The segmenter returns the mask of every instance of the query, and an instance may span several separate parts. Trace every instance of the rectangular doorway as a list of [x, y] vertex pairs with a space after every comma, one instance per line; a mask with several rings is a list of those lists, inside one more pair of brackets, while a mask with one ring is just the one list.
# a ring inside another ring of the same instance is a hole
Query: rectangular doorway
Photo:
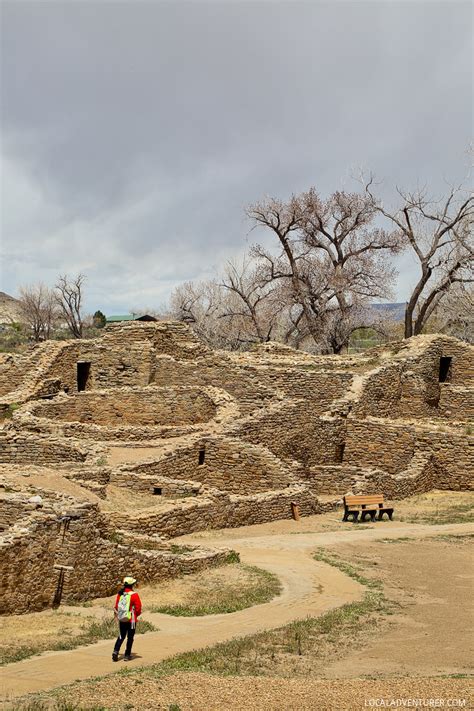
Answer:
[[84, 391], [86, 388], [89, 379], [91, 363], [86, 361], [77, 361], [77, 388], [78, 392]]
[[451, 369], [452, 357], [440, 357], [439, 372], [439, 382], [444, 383], [451, 379]]
[[336, 445], [335, 459], [337, 463], [342, 463], [343, 461], [345, 447], [345, 443], [341, 443]]

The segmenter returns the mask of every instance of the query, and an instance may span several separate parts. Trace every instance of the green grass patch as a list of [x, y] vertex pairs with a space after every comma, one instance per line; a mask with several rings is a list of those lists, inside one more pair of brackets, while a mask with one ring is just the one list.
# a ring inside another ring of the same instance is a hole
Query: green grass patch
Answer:
[[[80, 633], [76, 635], [72, 635], [68, 632], [59, 630], [57, 639], [49, 641], [44, 641], [29, 645], [23, 645], [16, 648], [6, 648], [0, 651], [0, 666], [19, 661], [41, 653], [45, 651], [58, 651], [75, 649], [80, 646], [89, 645], [101, 640], [114, 639], [118, 633], [118, 626], [114, 619], [105, 619], [103, 620], [92, 620], [82, 625]], [[141, 634], [152, 631], [156, 629], [152, 624], [144, 620], [140, 620], [137, 626], [137, 634]]]
[[14, 413], [20, 406], [18, 403], [12, 403], [5, 408], [1, 410], [0, 411], [0, 421], [3, 420], [7, 420], [12, 418]]
[[234, 612], [256, 605], [268, 602], [281, 592], [281, 584], [277, 576], [263, 569], [252, 566], [241, 566], [243, 571], [249, 575], [250, 580], [241, 584], [226, 585], [225, 583], [213, 587], [197, 586], [190, 591], [188, 600], [182, 604], [151, 607], [151, 611], [155, 612], [184, 617], [195, 616], [201, 616]]
[[193, 548], [185, 545], [171, 544], [169, 549], [169, 553], [170, 552], [174, 554], [182, 554], [192, 552], [196, 549]]

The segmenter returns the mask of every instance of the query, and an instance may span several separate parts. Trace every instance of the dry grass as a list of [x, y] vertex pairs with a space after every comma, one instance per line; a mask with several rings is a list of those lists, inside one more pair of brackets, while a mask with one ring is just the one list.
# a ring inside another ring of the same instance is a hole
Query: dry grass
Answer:
[[140, 492], [136, 492], [124, 487], [109, 485], [107, 488], [107, 498], [100, 501], [100, 507], [105, 511], [136, 511], [163, 506], [169, 504], [169, 500], [160, 496], [156, 496], [151, 493]]
[[416, 523], [432, 525], [466, 523], [474, 522], [474, 492], [454, 492], [434, 491], [428, 493], [415, 496], [397, 503], [396, 511], [397, 519], [409, 523]]
[[[114, 639], [117, 635], [117, 624], [111, 615], [101, 618], [84, 616], [83, 614], [58, 610], [47, 610], [47, 611], [19, 616], [6, 616], [2, 622], [2, 640], [0, 644], [0, 664], [3, 665], [24, 659], [46, 651], [67, 650], [96, 642], [103, 639]], [[145, 621], [141, 621], [136, 633], [143, 633], [154, 630], [154, 626]]]
[[[139, 593], [145, 610], [180, 616], [204, 615], [231, 612], [269, 601], [281, 592], [281, 586], [277, 577], [262, 569], [235, 563], [235, 564], [207, 570], [156, 584], [148, 584], [139, 587]], [[114, 597], [93, 600], [93, 606], [113, 606]]]

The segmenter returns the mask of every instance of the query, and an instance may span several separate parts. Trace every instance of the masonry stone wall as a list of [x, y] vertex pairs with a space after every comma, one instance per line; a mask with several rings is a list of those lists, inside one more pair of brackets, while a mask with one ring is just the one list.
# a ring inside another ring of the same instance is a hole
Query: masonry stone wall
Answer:
[[[141, 549], [104, 539], [98, 526], [98, 511], [95, 505], [86, 503], [69, 510], [67, 517], [36, 512], [28, 518], [22, 518], [17, 526], [7, 529], [0, 538], [0, 552], [2, 563], [0, 602], [0, 614], [29, 612], [43, 609], [52, 605], [60, 574], [58, 566], [66, 568], [62, 602], [76, 602], [109, 595], [115, 592], [124, 574], [130, 571], [143, 582], [150, 582], [200, 570], [208, 565], [221, 565], [227, 561], [229, 550], [199, 550], [177, 555], [171, 551]], [[25, 514], [29, 513], [25, 499]]]
[[152, 462], [127, 467], [126, 471], [130, 472], [130, 481], [137, 474], [174, 479], [191, 480], [232, 494], [252, 493], [281, 488], [295, 481], [296, 474], [292, 468], [284, 464], [265, 448], [247, 443], [243, 443], [239, 440], [220, 436], [213, 438], [198, 438], [192, 445], [177, 449]]
[[447, 428], [443, 430], [435, 426], [417, 425], [415, 421], [411, 423], [400, 421], [372, 420], [347, 420], [347, 437], [344, 453], [344, 462], [361, 467], [375, 467], [391, 474], [398, 474], [406, 469], [415, 453], [420, 452], [433, 457], [433, 462], [438, 470], [438, 487], [455, 490], [473, 488], [474, 456], [474, 439], [472, 435]]
[[225, 389], [228, 393], [238, 401], [240, 410], [244, 414], [248, 414], [272, 399], [274, 395], [274, 391], [260, 383], [253, 371], [234, 365], [226, 354], [217, 353], [195, 361], [179, 361], [169, 356], [160, 356], [155, 359], [152, 380], [154, 385], [177, 387], [185, 383], [189, 387], [202, 387], [211, 386]]
[[216, 412], [216, 407], [207, 394], [198, 389], [177, 389], [148, 387], [144, 389], [116, 389], [112, 391], [96, 391], [82, 392], [72, 396], [59, 396], [53, 400], [39, 403], [31, 410], [32, 414], [49, 419], [69, 422], [73, 421], [88, 422], [100, 425], [107, 425], [112, 427], [123, 424], [138, 425], [176, 425], [205, 422], [212, 418]]
[[158, 535], [171, 538], [210, 528], [232, 527], [287, 518], [291, 518], [291, 503], [295, 502], [300, 508], [302, 515], [308, 515], [321, 512], [325, 508], [306, 487], [295, 485], [284, 489], [243, 496], [225, 494], [216, 490], [208, 490], [205, 496], [196, 499], [183, 501], [153, 510], [147, 510], [127, 515], [113, 512], [107, 515], [107, 525], [113, 529], [125, 529], [149, 535]]
[[16, 389], [20, 384], [25, 374], [25, 367], [28, 367], [28, 360], [23, 355], [6, 353], [6, 354], [0, 353], [0, 397]]
[[25, 433], [13, 429], [0, 432], [0, 463], [23, 464], [54, 464], [68, 462], [85, 462], [88, 452], [71, 444], [59, 437], [51, 437]]
[[[453, 358], [448, 376], [448, 383], [455, 387], [473, 388], [474, 378], [474, 348], [449, 337], [434, 336], [421, 338], [421, 342], [411, 340], [406, 341], [397, 348], [395, 358], [381, 365], [366, 376], [361, 396], [353, 407], [353, 415], [360, 417], [374, 416], [392, 418], [432, 418], [445, 414], [446, 409], [442, 399], [448, 395], [447, 385], [439, 382], [441, 358]], [[471, 407], [471, 397], [465, 392], [462, 397]]]
[[246, 441], [265, 446], [274, 454], [284, 460], [298, 461], [304, 468], [320, 464], [332, 464], [339, 460], [341, 446], [344, 442], [346, 422], [344, 418], [327, 416], [319, 417], [315, 416], [311, 409], [298, 402], [276, 404], [254, 416], [242, 420], [236, 424], [232, 431], [233, 436], [237, 436]]
[[376, 467], [393, 474], [401, 471], [406, 468], [415, 451], [416, 438], [414, 427], [410, 425], [370, 419], [363, 420], [347, 419], [347, 434], [343, 458], [344, 462], [361, 467]]
[[474, 388], [454, 386], [449, 383], [441, 384], [440, 400], [438, 408], [440, 416], [459, 421], [468, 421], [474, 419]]

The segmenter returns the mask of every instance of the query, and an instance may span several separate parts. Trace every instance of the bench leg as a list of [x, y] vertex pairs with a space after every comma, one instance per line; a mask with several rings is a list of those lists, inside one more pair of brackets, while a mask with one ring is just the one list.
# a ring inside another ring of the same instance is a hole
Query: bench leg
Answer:
[[385, 512], [388, 516], [389, 520], [393, 521], [393, 508], [391, 509], [384, 509], [380, 511], [378, 516], [379, 520], [383, 520], [383, 516]]
[[369, 515], [372, 522], [375, 521], [375, 517], [377, 512], [374, 510], [363, 510], [362, 513], [361, 517], [361, 521], [366, 521], [367, 517], [367, 515]]
[[352, 517], [352, 522], [357, 522], [358, 517], [360, 512], [356, 511], [349, 511], [349, 510], [344, 512], [343, 521], [344, 522], [345, 522], [349, 521], [349, 517]]

